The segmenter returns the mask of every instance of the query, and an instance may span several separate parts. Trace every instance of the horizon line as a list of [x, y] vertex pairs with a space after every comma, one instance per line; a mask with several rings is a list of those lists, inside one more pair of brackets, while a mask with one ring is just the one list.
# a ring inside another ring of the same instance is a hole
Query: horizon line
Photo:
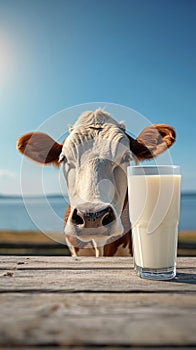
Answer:
[[[68, 194], [64, 193], [65, 194], [59, 193], [47, 193], [43, 195], [44, 194], [24, 194], [26, 195], [18, 194], [1, 194], [0, 192], [0, 199], [20, 198], [36, 198], [53, 197], [68, 197]], [[196, 195], [196, 190], [185, 190], [181, 191], [181, 196], [190, 195]]]

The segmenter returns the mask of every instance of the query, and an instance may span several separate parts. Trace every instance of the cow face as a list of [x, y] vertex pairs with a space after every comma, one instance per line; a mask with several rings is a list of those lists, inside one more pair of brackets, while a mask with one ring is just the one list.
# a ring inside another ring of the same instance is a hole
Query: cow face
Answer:
[[123, 228], [120, 217], [123, 207], [127, 188], [126, 169], [131, 159], [138, 161], [151, 158], [161, 153], [172, 145], [175, 139], [175, 132], [170, 126], [162, 124], [154, 125], [145, 128], [138, 137], [134, 139], [126, 134], [124, 126], [118, 123], [107, 113], [100, 110], [93, 112], [84, 112], [70, 130], [70, 134], [62, 146], [45, 134], [39, 133], [32, 133], [24, 135], [18, 140], [17, 146], [18, 150], [30, 158], [41, 163], [47, 164], [62, 162], [67, 185], [71, 208], [68, 216], [66, 220], [65, 233], [67, 240], [71, 242], [75, 237], [80, 242], [88, 243], [93, 242], [93, 246], [103, 246], [105, 243], [114, 239], [123, 233]]
[[66, 236], [77, 236], [81, 241], [88, 242], [93, 239], [99, 245], [104, 243], [113, 236], [121, 235], [123, 229], [120, 218], [127, 188], [126, 169], [132, 157], [129, 145], [129, 140], [119, 125], [109, 123], [104, 125], [98, 124], [84, 127], [81, 123], [73, 128], [70, 135], [65, 141], [60, 158], [63, 159], [63, 164], [64, 172], [67, 183], [69, 197], [71, 206], [71, 211], [65, 229]]

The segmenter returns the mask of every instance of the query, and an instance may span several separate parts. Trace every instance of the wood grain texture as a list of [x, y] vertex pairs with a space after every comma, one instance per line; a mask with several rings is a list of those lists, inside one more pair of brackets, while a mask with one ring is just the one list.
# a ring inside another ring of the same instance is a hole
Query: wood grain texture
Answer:
[[134, 274], [132, 258], [102, 258], [38, 257], [6, 257], [0, 256], [0, 348], [5, 346], [10, 348], [30, 346], [38, 348], [42, 346], [49, 347], [71, 347], [79, 349], [99, 347], [106, 347], [107, 349], [129, 347], [170, 347], [193, 347], [196, 343], [196, 306], [196, 274], [196, 258], [178, 258], [177, 265], [177, 278], [169, 282], [160, 282], [142, 280]]

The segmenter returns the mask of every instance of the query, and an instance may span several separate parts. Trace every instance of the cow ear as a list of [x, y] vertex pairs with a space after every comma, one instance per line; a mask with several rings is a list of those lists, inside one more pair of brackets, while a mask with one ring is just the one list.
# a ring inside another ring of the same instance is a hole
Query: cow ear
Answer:
[[155, 157], [163, 152], [168, 148], [174, 143], [176, 139], [176, 135], [174, 130], [171, 126], [164, 124], [155, 124], [145, 128], [139, 135], [136, 140], [129, 136], [130, 144], [130, 148], [133, 153], [138, 161], [148, 159]]
[[39, 163], [44, 164], [51, 164], [58, 165], [59, 156], [60, 156], [62, 149], [62, 145], [59, 144], [52, 139], [49, 135], [39, 132], [31, 132], [33, 133], [28, 133], [20, 137], [17, 141], [16, 147], [19, 152], [31, 159]]

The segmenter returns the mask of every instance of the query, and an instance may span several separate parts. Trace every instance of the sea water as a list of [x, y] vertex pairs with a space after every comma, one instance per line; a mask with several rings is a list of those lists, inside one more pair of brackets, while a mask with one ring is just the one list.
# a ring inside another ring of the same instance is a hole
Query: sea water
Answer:
[[[26, 198], [24, 203], [23, 199], [19, 197], [0, 197], [0, 230], [39, 230], [39, 226], [45, 227], [46, 231], [51, 232], [53, 231], [58, 232], [63, 232], [64, 225], [63, 220], [65, 210], [68, 204], [68, 199], [60, 195], [55, 196], [48, 196], [46, 200], [41, 197]], [[181, 195], [181, 204], [180, 215], [179, 230], [196, 230], [196, 193], [185, 193]], [[48, 205], [45, 205], [47, 201]], [[36, 224], [40, 223], [40, 225]]]

